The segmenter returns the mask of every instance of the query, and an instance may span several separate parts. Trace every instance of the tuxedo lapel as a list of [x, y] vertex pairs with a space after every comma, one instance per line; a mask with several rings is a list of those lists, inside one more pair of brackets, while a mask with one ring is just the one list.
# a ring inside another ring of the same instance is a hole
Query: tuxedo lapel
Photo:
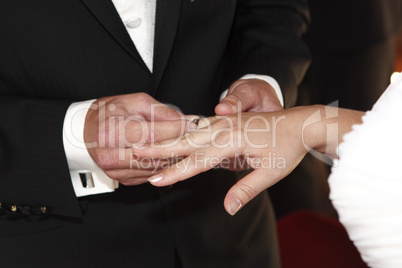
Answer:
[[111, 0], [81, 0], [87, 7], [100, 23], [117, 42], [122, 48], [128, 52], [130, 56], [134, 58], [142, 67], [149, 71], [149, 70], [143, 61], [127, 31], [122, 22]]
[[155, 31], [154, 61], [153, 75], [154, 79], [153, 94], [155, 95], [165, 70], [171, 53], [175, 38], [177, 30], [179, 19], [181, 7], [182, 0], [157, 0], [156, 20]]

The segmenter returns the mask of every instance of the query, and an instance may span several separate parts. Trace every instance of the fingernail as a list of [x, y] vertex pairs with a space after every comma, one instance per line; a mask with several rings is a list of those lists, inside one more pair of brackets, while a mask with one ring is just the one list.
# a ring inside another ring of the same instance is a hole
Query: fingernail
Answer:
[[198, 125], [194, 122], [189, 122], [188, 127], [188, 132], [192, 132], [198, 129]]
[[161, 173], [157, 174], [149, 178], [148, 179], [149, 182], [153, 183], [161, 181], [163, 179], [163, 175], [164, 174]]
[[228, 211], [231, 216], [233, 216], [239, 211], [242, 206], [242, 204], [239, 199], [235, 198], [233, 198], [230, 203], [229, 206]]
[[148, 148], [150, 147], [146, 144], [133, 144], [133, 147], [136, 149], [143, 150]]

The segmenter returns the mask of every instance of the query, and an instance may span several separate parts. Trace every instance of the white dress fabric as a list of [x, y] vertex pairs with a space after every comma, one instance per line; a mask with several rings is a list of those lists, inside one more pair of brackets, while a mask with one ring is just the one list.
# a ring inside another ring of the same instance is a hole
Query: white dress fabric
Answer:
[[402, 125], [402, 75], [398, 76], [394, 82], [390, 85], [370, 111], [363, 116], [363, 124], [353, 126], [353, 131], [345, 135], [344, 142], [338, 146], [339, 160], [335, 160], [329, 180], [330, 192], [330, 198], [339, 215], [341, 222], [346, 228], [350, 238], [354, 243], [364, 259], [370, 267], [393, 268], [402, 268], [402, 262]]

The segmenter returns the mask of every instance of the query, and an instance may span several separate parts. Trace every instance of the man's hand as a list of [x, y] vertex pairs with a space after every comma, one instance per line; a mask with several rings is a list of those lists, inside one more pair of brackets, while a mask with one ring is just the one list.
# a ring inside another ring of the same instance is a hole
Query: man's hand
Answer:
[[233, 83], [228, 90], [227, 96], [221, 100], [221, 102], [216, 107], [214, 112], [218, 115], [230, 115], [239, 112], [270, 112], [284, 110], [275, 91], [270, 84], [263, 80], [259, 79], [240, 79]]
[[[271, 85], [265, 81], [260, 79], [240, 79], [233, 83], [228, 90], [228, 93], [226, 97], [222, 99], [215, 109], [216, 115], [220, 116], [231, 115], [238, 112], [271, 112], [283, 110], [283, 106], [281, 104], [275, 91]], [[241, 170], [249, 168], [250, 166], [238, 164], [241, 163], [246, 163], [246, 161], [242, 161], [242, 159], [231, 159], [231, 161], [219, 165], [219, 167], [231, 170]]]
[[146, 143], [175, 138], [197, 128], [191, 120], [185, 120], [184, 115], [170, 107], [159, 102], [147, 94], [143, 93], [136, 93], [131, 94], [100, 98], [93, 103], [86, 116], [84, 130], [84, 139], [89, 153], [99, 167], [103, 169], [107, 176], [125, 185], [137, 185], [147, 182], [147, 178], [151, 176], [160, 169], [169, 165], [174, 161], [166, 158], [162, 160], [156, 156], [151, 158], [143, 159], [132, 153], [132, 149], [133, 145], [139, 147]]

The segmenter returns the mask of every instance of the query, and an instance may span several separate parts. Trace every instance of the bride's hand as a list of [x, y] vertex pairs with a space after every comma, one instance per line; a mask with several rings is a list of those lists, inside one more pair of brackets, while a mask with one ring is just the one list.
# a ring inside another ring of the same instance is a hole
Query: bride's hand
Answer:
[[158, 174], [148, 179], [154, 186], [166, 186], [189, 178], [220, 165], [225, 167], [234, 157], [239, 165], [251, 167], [255, 170], [239, 181], [230, 189], [225, 198], [224, 205], [229, 214], [234, 215], [238, 210], [262, 191], [271, 186], [291, 172], [301, 160], [307, 152], [302, 139], [302, 131], [298, 113], [298, 107], [290, 110], [273, 113], [242, 113], [226, 116], [205, 118], [200, 120], [198, 130], [175, 139], [158, 142], [144, 146], [138, 146], [132, 150], [142, 158], [158, 155], [165, 158], [177, 157], [185, 157], [183, 160], [163, 170]]

